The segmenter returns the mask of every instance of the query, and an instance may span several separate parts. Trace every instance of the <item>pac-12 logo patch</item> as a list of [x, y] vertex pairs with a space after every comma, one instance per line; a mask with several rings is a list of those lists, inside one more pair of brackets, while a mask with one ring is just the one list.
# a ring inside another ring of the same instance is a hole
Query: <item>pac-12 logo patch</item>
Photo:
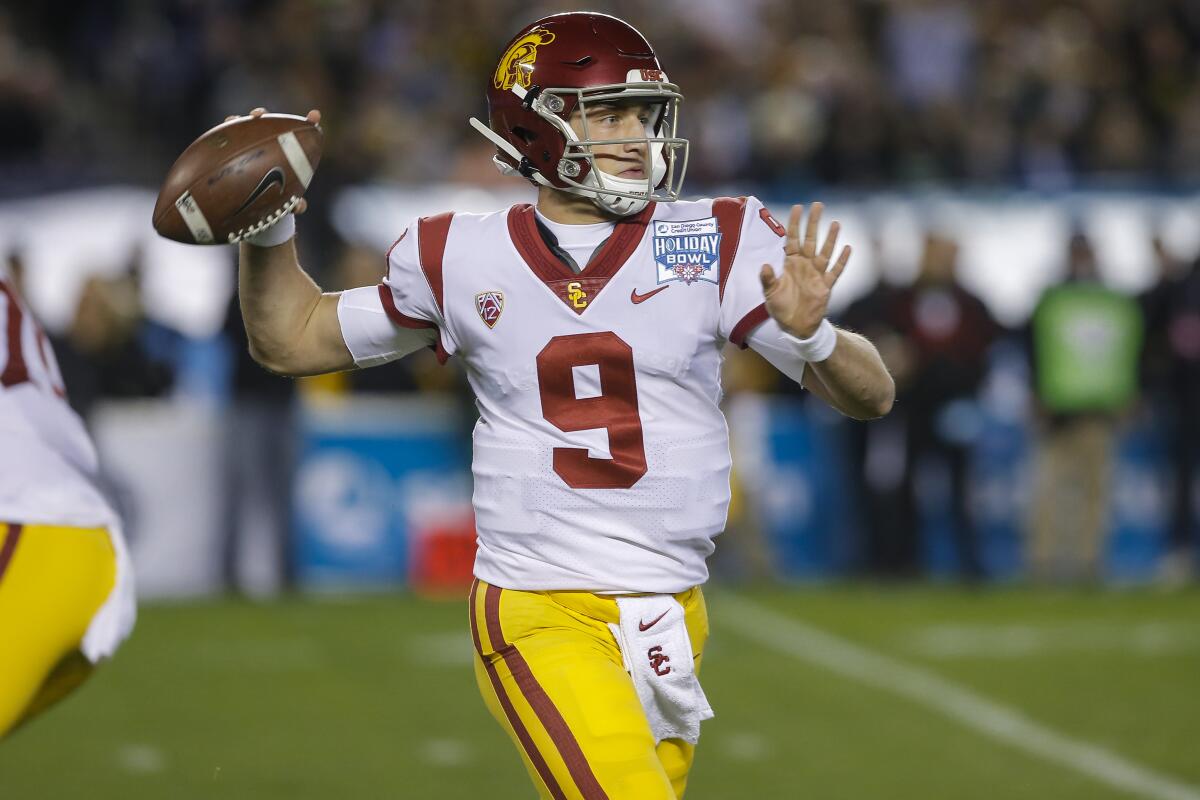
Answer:
[[490, 328], [494, 328], [500, 317], [503, 309], [504, 301], [503, 293], [498, 291], [487, 291], [479, 293], [475, 297], [477, 311], [483, 322]]
[[689, 285], [697, 281], [706, 281], [716, 284], [719, 279], [718, 263], [721, 234], [715, 217], [677, 222], [657, 221], [653, 223], [653, 250], [657, 271], [657, 282], [661, 284], [673, 281], [681, 281]]

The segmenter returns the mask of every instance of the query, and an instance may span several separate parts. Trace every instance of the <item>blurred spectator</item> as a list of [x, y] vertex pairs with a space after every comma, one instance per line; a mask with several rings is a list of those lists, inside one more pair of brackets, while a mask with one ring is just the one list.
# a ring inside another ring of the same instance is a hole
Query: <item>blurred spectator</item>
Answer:
[[973, 55], [975, 20], [968, 3], [951, 0], [916, 2], [910, 0], [903, 3], [896, 3], [888, 16], [884, 33], [888, 56], [888, 69], [893, 95], [906, 105], [920, 108], [958, 102], [964, 98], [969, 87]]
[[980, 426], [977, 394], [985, 374], [988, 350], [1001, 331], [984, 304], [956, 280], [957, 243], [934, 232], [926, 236], [919, 274], [913, 287], [893, 288], [884, 282], [847, 312], [846, 323], [875, 338], [897, 384], [897, 401], [887, 423], [859, 434], [858, 457], [866, 501], [870, 558], [877, 565], [909, 575], [919, 569], [921, 532], [928, 519], [922, 508], [921, 478], [932, 468], [943, 467], [948, 474], [953, 533], [961, 575], [976, 580], [983, 572], [974, 524], [968, 502], [969, 456]]
[[1035, 391], [1040, 413], [1029, 558], [1030, 570], [1036, 579], [1094, 579], [1100, 576], [1107, 530], [1113, 453], [1118, 414], [1129, 405], [1137, 389], [1138, 358], [1143, 336], [1143, 318], [1135, 301], [1100, 284], [1093, 247], [1085, 235], [1076, 231], [1069, 243], [1066, 282], [1046, 290], [1035, 309], [1030, 330]]
[[1200, 404], [1200, 260], [1193, 261], [1190, 267], [1170, 257], [1160, 241], [1156, 240], [1155, 247], [1160, 267], [1159, 280], [1140, 298], [1146, 323], [1146, 334], [1142, 360], [1144, 387], [1158, 419], [1166, 430], [1173, 499], [1169, 533], [1169, 551], [1164, 570], [1167, 578], [1183, 578], [1194, 572], [1200, 531], [1200, 421], [1197, 414]]
[[[905, 476], [907, 456], [906, 435], [908, 411], [907, 399], [913, 374], [913, 351], [900, 334], [894, 312], [903, 289], [889, 282], [886, 270], [873, 289], [850, 305], [838, 320], [839, 324], [863, 334], [875, 343], [896, 384], [897, 400], [891, 413], [882, 419], [869, 422], [848, 421], [851, 460], [861, 513], [863, 566], [871, 573], [883, 576], [914, 576], [918, 568], [917, 538], [915, 532], [908, 529]], [[883, 248], [876, 248], [877, 258], [883, 254]]]
[[930, 461], [941, 461], [949, 475], [953, 533], [962, 576], [975, 580], [983, 574], [974, 522], [968, 504], [969, 455], [980, 427], [977, 395], [986, 372], [988, 351], [1001, 331], [984, 304], [956, 280], [958, 249], [956, 242], [937, 234], [927, 235], [915, 286], [901, 292], [892, 307], [901, 337], [912, 352], [912, 371], [907, 389], [907, 455], [904, 488], [904, 524], [914, 539], [924, 518], [920, 508], [919, 479]]
[[[293, 564], [291, 553], [291, 488], [294, 469], [296, 425], [295, 381], [267, 372], [251, 358], [236, 292], [228, 308], [223, 332], [232, 350], [231, 398], [226, 413], [221, 474], [223, 482], [223, 524], [221, 546], [222, 575], [228, 591], [260, 594], [293, 585]], [[261, 553], [264, 549], [271, 553], [267, 574], [255, 573], [249, 566], [255, 562], [252, 553]]]
[[164, 395], [172, 387], [173, 375], [169, 362], [150, 356], [146, 346], [146, 336], [153, 326], [146, 320], [141, 302], [137, 271], [132, 270], [117, 278], [108, 279], [93, 275], [84, 282], [72, 322], [63, 336], [52, 340], [72, 407], [86, 420], [96, 403], [104, 399], [154, 397]]

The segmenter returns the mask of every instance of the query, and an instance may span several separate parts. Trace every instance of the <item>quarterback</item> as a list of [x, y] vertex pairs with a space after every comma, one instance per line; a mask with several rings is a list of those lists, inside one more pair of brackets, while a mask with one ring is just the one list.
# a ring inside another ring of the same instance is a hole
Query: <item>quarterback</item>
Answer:
[[495, 166], [537, 187], [537, 202], [484, 214], [445, 213], [401, 224], [380, 285], [324, 295], [297, 263], [291, 216], [240, 246], [240, 295], [252, 353], [270, 371], [297, 376], [371, 366], [426, 347], [463, 362], [481, 414], [473, 433], [473, 477], [478, 549], [468, 611], [478, 685], [489, 710], [514, 741], [541, 798], [681, 798], [703, 720], [713, 715], [697, 677], [708, 629], [702, 591], [714, 538], [725, 526], [730, 490], [728, 432], [719, 406], [721, 349], [728, 343], [750, 348], [843, 413], [863, 419], [888, 413], [895, 388], [874, 347], [859, 335], [835, 328], [824, 318], [831, 288], [849, 262], [849, 247], [836, 254], [837, 222], [819, 243], [820, 204], [793, 208], [785, 228], [755, 197], [680, 200], [689, 144], [676, 133], [681, 96], [641, 33], [614, 17], [583, 12], [552, 15], [525, 27], [507, 46], [488, 82], [489, 124], [470, 122], [496, 146]]
[[112, 654], [133, 627], [135, 613], [132, 574], [116, 515], [97, 486], [97, 458], [81, 419], [68, 405], [57, 364], [44, 333], [29, 314], [15, 288], [0, 275], [0, 439], [3, 443], [0, 477], [0, 738], [58, 701], [87, 678], [98, 661]]

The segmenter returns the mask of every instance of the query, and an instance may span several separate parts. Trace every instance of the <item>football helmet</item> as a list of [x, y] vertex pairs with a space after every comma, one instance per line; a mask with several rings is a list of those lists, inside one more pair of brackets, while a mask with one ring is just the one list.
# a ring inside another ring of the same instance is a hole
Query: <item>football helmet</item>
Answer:
[[[622, 217], [640, 212], [650, 202], [669, 202], [678, 199], [687, 164], [688, 140], [677, 137], [678, 109], [683, 98], [677, 86], [669, 82], [651, 46], [635, 28], [614, 17], [589, 11], [551, 15], [528, 25], [508, 43], [495, 70], [487, 94], [491, 127], [472, 117], [469, 123], [498, 147], [493, 161], [503, 174], [520, 175], [534, 183], [590, 198], [601, 209]], [[640, 101], [653, 110], [643, 138], [592, 139], [588, 134], [588, 104]], [[596, 163], [593, 146], [644, 142], [644, 179], [627, 179], [603, 172]], [[581, 115], [583, 136], [578, 135], [568, 122], [577, 110]]]

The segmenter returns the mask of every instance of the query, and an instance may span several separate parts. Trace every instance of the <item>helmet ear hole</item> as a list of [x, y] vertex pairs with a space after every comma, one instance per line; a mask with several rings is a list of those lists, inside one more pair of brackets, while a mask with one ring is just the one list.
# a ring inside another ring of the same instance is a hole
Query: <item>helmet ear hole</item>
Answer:
[[537, 134], [527, 128], [518, 126], [512, 127], [513, 134], [521, 138], [525, 144], [530, 144], [538, 138]]

